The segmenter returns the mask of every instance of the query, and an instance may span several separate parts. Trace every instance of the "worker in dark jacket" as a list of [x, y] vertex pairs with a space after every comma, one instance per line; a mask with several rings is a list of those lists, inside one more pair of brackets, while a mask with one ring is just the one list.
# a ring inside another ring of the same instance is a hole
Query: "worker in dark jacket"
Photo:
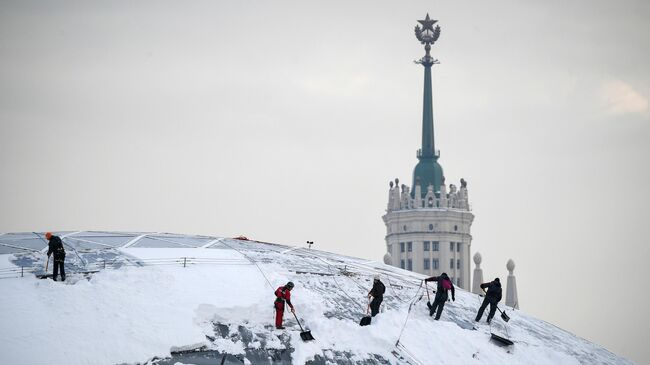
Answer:
[[50, 232], [47, 232], [45, 236], [48, 241], [48, 250], [47, 255], [49, 260], [50, 255], [54, 254], [53, 255], [54, 260], [53, 265], [53, 280], [56, 281], [59, 271], [61, 276], [61, 281], [65, 281], [66, 276], [65, 275], [64, 262], [65, 264], [65, 250], [62, 243], [60, 237], [54, 235]]
[[375, 275], [372, 288], [368, 294], [368, 299], [372, 299], [369, 304], [370, 310], [373, 317], [379, 313], [380, 306], [383, 300], [383, 295], [385, 292], [385, 286], [380, 280], [379, 275]]
[[275, 293], [276, 299], [274, 305], [276, 312], [276, 318], [275, 325], [277, 329], [282, 329], [286, 328], [282, 325], [283, 315], [285, 307], [285, 301], [289, 306], [292, 313], [295, 313], [294, 307], [291, 302], [291, 297], [290, 293], [294, 286], [294, 282], [288, 282], [287, 284], [276, 289]]
[[440, 276], [437, 277], [433, 276], [426, 279], [425, 278], [425, 282], [436, 281], [437, 285], [436, 295], [433, 304], [429, 306], [430, 312], [430, 317], [436, 312], [435, 320], [439, 320], [446, 301], [448, 300], [448, 291], [451, 291], [451, 296], [453, 301], [455, 301], [455, 289], [451, 280], [446, 273], [443, 272]]
[[490, 304], [490, 310], [487, 319], [487, 323], [490, 323], [495, 314], [497, 308], [497, 304], [502, 298], [502, 290], [499, 278], [495, 278], [493, 282], [483, 283], [480, 285], [481, 289], [487, 290], [484, 300], [478, 311], [475, 321], [479, 322], [488, 304]]

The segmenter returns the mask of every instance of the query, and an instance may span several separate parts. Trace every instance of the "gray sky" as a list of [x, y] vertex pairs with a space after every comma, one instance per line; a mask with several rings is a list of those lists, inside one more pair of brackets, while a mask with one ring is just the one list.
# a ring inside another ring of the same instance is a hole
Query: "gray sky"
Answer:
[[433, 68], [435, 138], [448, 184], [466, 178], [475, 216], [472, 251], [483, 254], [485, 277], [506, 276], [505, 261], [515, 259], [521, 308], [642, 364], [650, 357], [647, 277], [649, 252], [650, 156], [650, 3], [646, 1], [523, 1], [490, 2], [291, 1], [173, 2], [3, 1], [0, 5], [0, 231], [89, 230], [155, 231], [233, 236], [242, 234], [255, 239], [301, 245], [311, 239], [319, 249], [379, 260], [385, 252], [383, 216], [389, 180], [398, 177], [409, 184], [420, 144], [423, 70], [412, 62], [424, 54], [412, 31], [427, 12], [442, 25], [442, 33], [431, 54], [442, 62]]

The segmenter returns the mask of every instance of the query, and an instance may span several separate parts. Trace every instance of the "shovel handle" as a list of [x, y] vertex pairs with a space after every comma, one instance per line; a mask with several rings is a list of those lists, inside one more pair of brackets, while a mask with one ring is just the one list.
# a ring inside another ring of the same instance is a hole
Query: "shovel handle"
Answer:
[[293, 310], [292, 313], [294, 317], [299, 325], [301, 329], [301, 332], [305, 332], [304, 331], [303, 327], [302, 327], [300, 322], [295, 314], [295, 313]]
[[50, 256], [48, 255], [45, 268], [45, 273], [47, 274], [48, 271], [49, 261]]
[[430, 296], [428, 288], [427, 282], [425, 279], [424, 283], [425, 281], [425, 286], [427, 294], [428, 301], [430, 302]]

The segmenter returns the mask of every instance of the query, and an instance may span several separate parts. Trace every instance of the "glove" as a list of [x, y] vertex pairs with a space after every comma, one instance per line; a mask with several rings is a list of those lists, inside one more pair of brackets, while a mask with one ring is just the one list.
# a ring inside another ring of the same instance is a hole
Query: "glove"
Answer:
[[295, 309], [293, 308], [291, 308], [291, 312], [295, 314]]

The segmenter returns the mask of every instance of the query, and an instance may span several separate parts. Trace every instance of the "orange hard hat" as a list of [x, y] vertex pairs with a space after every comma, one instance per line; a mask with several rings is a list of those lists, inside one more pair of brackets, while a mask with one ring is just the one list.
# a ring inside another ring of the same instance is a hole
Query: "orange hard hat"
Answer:
[[46, 239], [49, 240], [50, 240], [51, 236], [52, 238], [52, 234], [51, 232], [47, 232], [45, 235]]

